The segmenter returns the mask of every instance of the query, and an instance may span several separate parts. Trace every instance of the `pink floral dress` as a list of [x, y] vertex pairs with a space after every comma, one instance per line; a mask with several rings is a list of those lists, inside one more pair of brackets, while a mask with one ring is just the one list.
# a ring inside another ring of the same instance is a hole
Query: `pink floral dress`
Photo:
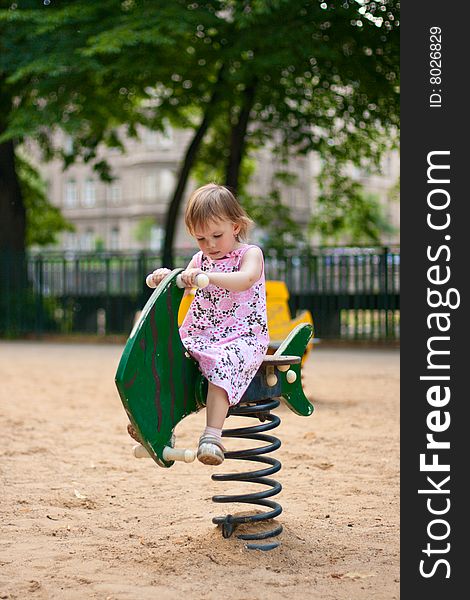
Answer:
[[[198, 362], [200, 371], [210, 382], [226, 390], [230, 406], [238, 403], [258, 370], [267, 351], [269, 340], [267, 326], [265, 279], [264, 270], [256, 283], [248, 290], [241, 292], [229, 291], [211, 284], [203, 289], [198, 289], [179, 331], [183, 344], [187, 350]], [[214, 272], [225, 273], [238, 271], [245, 252], [254, 246], [245, 244], [231, 252], [221, 259], [213, 260], [199, 252], [193, 257], [195, 266], [206, 272]]]

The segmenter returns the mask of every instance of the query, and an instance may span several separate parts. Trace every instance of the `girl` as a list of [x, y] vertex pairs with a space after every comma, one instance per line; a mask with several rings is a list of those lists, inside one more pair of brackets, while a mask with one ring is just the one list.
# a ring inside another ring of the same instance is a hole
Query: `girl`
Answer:
[[[203, 464], [218, 465], [223, 462], [225, 450], [221, 442], [222, 429], [229, 407], [238, 403], [260, 366], [268, 348], [265, 283], [263, 257], [259, 247], [241, 242], [245, 238], [251, 221], [232, 193], [224, 186], [208, 184], [196, 190], [191, 196], [185, 210], [185, 223], [189, 232], [197, 241], [200, 251], [193, 257], [181, 277], [187, 288], [194, 287], [197, 274], [204, 273], [209, 277], [209, 285], [203, 289], [198, 289], [185, 319], [180, 328], [180, 336], [184, 346], [199, 364], [199, 368], [209, 383], [206, 407], [206, 427], [200, 438], [197, 456]], [[170, 271], [166, 269], [158, 269], [151, 275], [156, 286]]]

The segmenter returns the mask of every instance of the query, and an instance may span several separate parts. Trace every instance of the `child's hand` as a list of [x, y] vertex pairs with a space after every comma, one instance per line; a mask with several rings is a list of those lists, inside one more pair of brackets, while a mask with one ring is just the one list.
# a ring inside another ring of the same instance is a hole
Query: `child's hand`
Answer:
[[189, 268], [181, 273], [181, 277], [182, 281], [186, 287], [196, 287], [196, 277], [201, 273], [205, 272], [198, 268]]
[[146, 277], [146, 283], [150, 288], [156, 288], [159, 284], [172, 270], [165, 268], [161, 268], [154, 271]]

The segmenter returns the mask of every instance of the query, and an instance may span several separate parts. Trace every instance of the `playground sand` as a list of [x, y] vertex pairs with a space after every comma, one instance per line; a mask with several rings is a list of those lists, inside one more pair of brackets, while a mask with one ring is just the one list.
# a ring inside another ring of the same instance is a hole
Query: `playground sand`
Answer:
[[[259, 486], [213, 482], [209, 474], [236, 470], [230, 460], [219, 468], [193, 463], [160, 470], [151, 460], [136, 460], [131, 453], [132, 443], [126, 432], [126, 419], [113, 380], [123, 346], [0, 341], [0, 426], [1, 444], [0, 479], [2, 483], [0, 554], [0, 599], [194, 600], [339, 599], [390, 600], [399, 598], [399, 356], [397, 350], [314, 347], [305, 366], [304, 387], [316, 406], [313, 417], [298, 417], [282, 405], [278, 410], [283, 422], [276, 432], [283, 445], [276, 453], [284, 468], [275, 476], [284, 487], [278, 498], [284, 511], [277, 519], [284, 527], [281, 547], [270, 552], [248, 551], [235, 536], [225, 540], [210, 519], [217, 515], [242, 512], [239, 504], [225, 509], [211, 502], [212, 494], [255, 491]], [[194, 448], [204, 422], [204, 412], [189, 417], [177, 428], [177, 445]], [[227, 449], [236, 449], [231, 440]]]

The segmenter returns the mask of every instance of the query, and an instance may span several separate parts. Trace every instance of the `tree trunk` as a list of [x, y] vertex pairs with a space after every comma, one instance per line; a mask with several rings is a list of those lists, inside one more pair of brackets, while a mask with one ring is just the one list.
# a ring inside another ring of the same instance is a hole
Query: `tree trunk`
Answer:
[[[25, 249], [25, 234], [26, 222], [25, 209], [18, 179], [16, 174], [14, 153], [15, 149], [13, 141], [9, 140], [0, 144], [0, 250], [15, 253], [23, 253]], [[0, 126], [0, 133], [4, 132]]]
[[180, 207], [188, 178], [196, 157], [198, 150], [209, 125], [209, 120], [206, 113], [188, 148], [179, 175], [177, 185], [166, 214], [165, 236], [162, 259], [162, 266], [169, 268], [173, 268], [173, 246], [174, 238], [178, 217]]
[[[0, 334], [13, 335], [21, 330], [21, 324], [24, 311], [25, 292], [27, 285], [25, 254], [25, 229], [26, 225], [25, 208], [15, 167], [14, 144], [12, 140], [0, 143]], [[0, 123], [0, 134], [4, 131]]]
[[230, 147], [230, 154], [227, 165], [226, 176], [226, 185], [236, 193], [238, 189], [238, 185], [241, 163], [245, 149], [246, 143], [246, 135], [250, 113], [254, 103], [256, 87], [256, 83], [254, 82], [245, 89], [243, 105], [237, 123], [231, 128]]
[[201, 123], [192, 140], [186, 152], [184, 160], [181, 169], [179, 173], [178, 182], [166, 214], [165, 235], [162, 257], [162, 266], [169, 268], [173, 268], [174, 261], [173, 252], [173, 246], [174, 238], [179, 212], [187, 181], [197, 155], [199, 148], [212, 120], [212, 117], [219, 98], [225, 68], [223, 64], [219, 71], [217, 80], [215, 84], [214, 91], [208, 105]]

